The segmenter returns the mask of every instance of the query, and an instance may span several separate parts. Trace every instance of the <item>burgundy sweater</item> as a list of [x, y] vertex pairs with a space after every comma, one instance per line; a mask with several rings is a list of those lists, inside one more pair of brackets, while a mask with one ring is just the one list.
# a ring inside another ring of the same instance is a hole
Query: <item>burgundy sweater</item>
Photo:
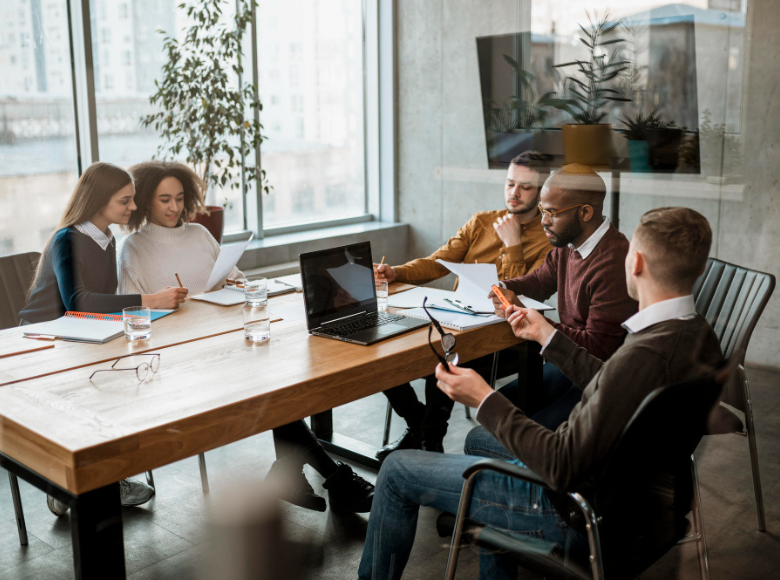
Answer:
[[608, 230], [587, 258], [583, 260], [577, 251], [567, 247], [554, 249], [548, 254], [544, 263], [540, 268], [522, 277], [505, 281], [506, 287], [517, 294], [522, 294], [539, 301], [546, 300], [557, 291], [560, 323], [553, 323], [556, 328], [594, 356], [602, 360], [608, 359], [622, 344], [626, 334], [621, 324], [638, 311], [638, 303], [627, 295], [624, 264], [630, 242], [611, 224]]

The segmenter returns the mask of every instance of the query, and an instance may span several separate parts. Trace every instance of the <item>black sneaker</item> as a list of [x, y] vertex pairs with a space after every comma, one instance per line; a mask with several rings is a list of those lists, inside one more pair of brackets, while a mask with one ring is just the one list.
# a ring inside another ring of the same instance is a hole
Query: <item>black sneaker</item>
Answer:
[[381, 462], [392, 452], [401, 449], [421, 449], [421, 436], [419, 431], [407, 428], [399, 439], [383, 447], [376, 452], [377, 459]]
[[316, 494], [306, 478], [302, 470], [294, 469], [288, 469], [285, 461], [281, 460], [277, 460], [272, 466], [266, 478], [277, 484], [280, 499], [303, 508], [321, 512], [326, 510], [326, 502], [324, 498]]
[[338, 466], [336, 472], [324, 481], [323, 485], [328, 491], [330, 507], [332, 511], [345, 511], [359, 513], [370, 512], [374, 494], [374, 485], [359, 476], [346, 464], [337, 461]]

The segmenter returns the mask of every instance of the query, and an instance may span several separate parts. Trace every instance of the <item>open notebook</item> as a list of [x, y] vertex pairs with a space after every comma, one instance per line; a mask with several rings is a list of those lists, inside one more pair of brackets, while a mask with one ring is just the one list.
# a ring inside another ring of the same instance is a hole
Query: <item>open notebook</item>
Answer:
[[[216, 291], [204, 293], [192, 296], [192, 299], [204, 301], [225, 306], [236, 305], [244, 302], [243, 288], [232, 286], [226, 286], [226, 287]], [[301, 281], [300, 274], [269, 279], [267, 283], [268, 298], [301, 290]]]
[[[453, 312], [440, 310], [436, 310], [430, 313], [438, 320], [442, 327], [461, 331], [493, 324], [504, 321], [504, 319], [495, 315], [479, 316], [463, 313], [464, 314]], [[430, 320], [425, 311], [421, 308], [415, 308], [402, 311], [403, 315], [426, 320]]]
[[124, 334], [124, 328], [121, 315], [111, 314], [99, 314], [68, 311], [64, 316], [51, 321], [23, 326], [25, 335], [41, 335], [54, 336], [69, 341], [93, 343], [106, 343]]

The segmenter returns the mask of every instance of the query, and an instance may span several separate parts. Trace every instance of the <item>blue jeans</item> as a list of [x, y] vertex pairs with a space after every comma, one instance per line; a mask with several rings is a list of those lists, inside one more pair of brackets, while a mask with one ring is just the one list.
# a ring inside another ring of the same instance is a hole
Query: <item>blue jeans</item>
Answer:
[[[441, 454], [414, 450], [397, 451], [388, 456], [380, 470], [368, 526], [366, 541], [358, 573], [360, 580], [390, 580], [400, 579], [413, 545], [416, 530], [419, 506], [428, 506], [456, 514], [464, 480], [462, 474], [467, 467], [479, 461], [490, 452], [500, 453], [501, 445], [494, 439], [492, 444], [485, 437], [481, 445], [487, 448], [482, 456]], [[556, 512], [543, 490], [536, 486], [491, 472], [482, 472], [476, 477], [468, 518], [515, 534], [528, 535], [556, 543], [566, 550], [574, 543], [583, 541], [580, 535], [567, 526]], [[479, 579], [514, 580], [518, 566], [504, 557], [480, 551], [479, 562]], [[512, 459], [512, 463], [521, 464], [518, 460]]]

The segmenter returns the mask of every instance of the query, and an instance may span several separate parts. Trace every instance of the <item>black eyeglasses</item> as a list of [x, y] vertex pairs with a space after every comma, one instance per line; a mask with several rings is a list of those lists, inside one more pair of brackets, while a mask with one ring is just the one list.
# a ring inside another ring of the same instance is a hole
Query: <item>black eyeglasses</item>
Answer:
[[[423, 308], [427, 315], [431, 321], [433, 326], [429, 327], [428, 339], [429, 345], [437, 358], [442, 364], [447, 372], [450, 372], [449, 361], [457, 366], [459, 358], [457, 353], [453, 352], [456, 344], [455, 336], [450, 332], [445, 333], [441, 325], [430, 313], [426, 307], [427, 297], [425, 297], [423, 303]], [[433, 327], [435, 327], [441, 336], [441, 344], [444, 351], [444, 356], [438, 353], [431, 341]]]
[[[100, 369], [93, 372], [88, 379], [91, 380], [98, 372], [131, 371], [135, 371], [139, 381], [143, 381], [156, 373], [159, 368], [160, 362], [160, 353], [150, 353], [148, 354], [133, 354], [120, 356], [112, 365], [110, 369]], [[152, 357], [149, 362], [143, 362], [134, 367], [124, 368], [115, 368], [116, 364], [122, 359], [132, 357], [140, 357], [145, 356]]]

